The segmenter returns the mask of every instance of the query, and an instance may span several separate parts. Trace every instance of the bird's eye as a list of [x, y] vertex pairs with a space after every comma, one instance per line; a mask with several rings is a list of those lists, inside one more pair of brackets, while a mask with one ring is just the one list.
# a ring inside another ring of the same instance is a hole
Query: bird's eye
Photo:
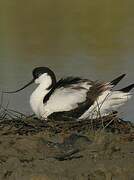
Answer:
[[42, 74], [43, 73], [37, 73], [37, 77], [40, 77]]
[[40, 77], [42, 74], [41, 72], [36, 72], [35, 74], [34, 72], [34, 77], [35, 79]]

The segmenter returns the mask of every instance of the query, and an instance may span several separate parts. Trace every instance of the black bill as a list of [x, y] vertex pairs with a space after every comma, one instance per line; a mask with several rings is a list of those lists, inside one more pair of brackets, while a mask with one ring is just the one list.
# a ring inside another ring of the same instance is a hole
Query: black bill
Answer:
[[3, 91], [3, 93], [16, 93], [24, 89], [33, 83], [34, 83], [34, 79], [27, 84], [21, 88], [17, 90], [13, 91]]

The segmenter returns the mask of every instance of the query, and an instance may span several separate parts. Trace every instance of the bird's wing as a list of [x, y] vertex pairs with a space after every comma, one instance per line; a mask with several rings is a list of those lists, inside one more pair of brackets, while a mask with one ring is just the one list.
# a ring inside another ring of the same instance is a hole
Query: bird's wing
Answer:
[[[53, 113], [54, 112], [56, 112], [69, 111], [78, 107], [80, 103], [84, 103], [82, 102], [86, 101], [87, 95], [88, 90], [85, 88], [81, 87], [77, 88], [73, 87], [67, 88], [62, 87], [57, 89], [53, 92], [53, 93], [49, 98], [49, 99], [44, 105], [44, 109], [47, 116]], [[45, 112], [40, 113], [44, 116], [42, 113], [44, 113]]]
[[68, 112], [67, 115], [68, 116], [79, 117], [82, 114], [92, 105], [99, 95], [101, 95], [103, 91], [108, 90], [106, 89], [111, 88], [111, 84], [110, 86], [109, 83], [101, 83], [89, 81], [80, 81], [79, 83], [70, 85], [67, 87], [61, 86], [54, 90], [50, 97], [49, 95], [49, 100], [44, 103], [44, 108], [43, 112], [41, 112], [42, 117], [46, 117], [53, 113], [58, 112]]
[[77, 77], [73, 78], [74, 77], [70, 77], [63, 79], [59, 80], [56, 85], [48, 94], [44, 99], [43, 103], [44, 103], [43, 113], [42, 111], [41, 113], [42, 117], [47, 117], [53, 113], [58, 112], [70, 112], [66, 115], [72, 116], [74, 117], [73, 113], [77, 118], [85, 112], [97, 99], [100, 96], [106, 91], [111, 90], [111, 88], [117, 84], [125, 75], [121, 75], [121, 76], [108, 83], [102, 82], [101, 83], [97, 81], [94, 82], [86, 79], [82, 79]]

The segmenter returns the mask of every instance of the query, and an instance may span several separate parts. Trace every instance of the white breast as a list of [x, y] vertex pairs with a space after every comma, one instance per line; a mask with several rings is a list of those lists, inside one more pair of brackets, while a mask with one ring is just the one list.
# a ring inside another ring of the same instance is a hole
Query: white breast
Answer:
[[48, 87], [52, 84], [52, 80], [50, 76], [46, 73], [43, 74], [36, 79], [35, 82], [37, 84], [39, 84], [37, 88], [35, 90], [30, 97], [30, 104], [33, 111], [37, 116], [38, 118], [42, 117], [41, 115], [44, 110], [43, 100], [46, 95], [47, 95], [50, 90], [50, 88], [48, 91]]
[[44, 88], [42, 88], [39, 86], [38, 86], [35, 91], [34, 91], [30, 97], [30, 105], [33, 111], [37, 116], [39, 119], [41, 117], [41, 113], [44, 105], [43, 104], [43, 100], [46, 95], [49, 91], [48, 90], [44, 90]]

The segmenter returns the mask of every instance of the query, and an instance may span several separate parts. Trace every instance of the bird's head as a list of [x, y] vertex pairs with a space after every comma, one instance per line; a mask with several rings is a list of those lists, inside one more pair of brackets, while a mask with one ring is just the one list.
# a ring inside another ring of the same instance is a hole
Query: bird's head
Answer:
[[38, 67], [34, 68], [32, 72], [33, 78], [32, 80], [21, 88], [17, 90], [13, 91], [6, 91], [2, 93], [15, 93], [20, 91], [24, 89], [30, 85], [34, 83], [39, 84], [45, 83], [48, 87], [47, 88], [47, 89], [51, 89], [56, 83], [56, 79], [55, 75], [53, 71], [47, 67]]

